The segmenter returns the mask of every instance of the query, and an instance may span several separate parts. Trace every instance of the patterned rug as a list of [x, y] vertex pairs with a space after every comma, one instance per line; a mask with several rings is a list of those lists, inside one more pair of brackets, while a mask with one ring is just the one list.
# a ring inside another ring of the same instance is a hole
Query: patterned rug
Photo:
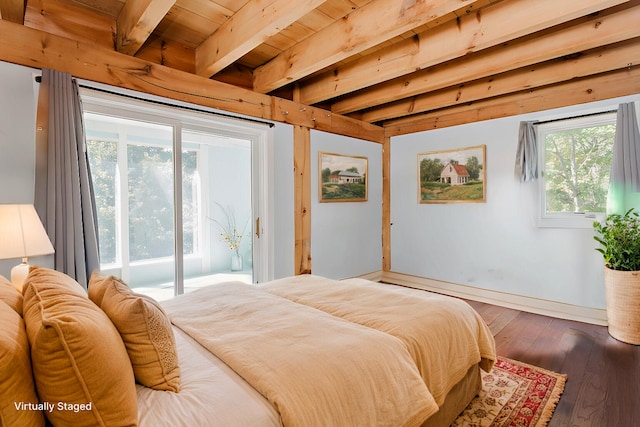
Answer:
[[458, 427], [542, 427], [547, 425], [553, 413], [563, 391], [567, 376], [509, 359], [499, 357], [491, 373], [482, 372], [483, 389], [451, 426]]

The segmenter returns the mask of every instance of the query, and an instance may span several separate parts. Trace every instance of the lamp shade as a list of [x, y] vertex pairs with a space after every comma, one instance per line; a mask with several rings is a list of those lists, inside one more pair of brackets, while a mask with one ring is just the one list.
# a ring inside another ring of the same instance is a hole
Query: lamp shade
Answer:
[[0, 259], [23, 258], [50, 254], [54, 253], [54, 249], [35, 209], [33, 205], [18, 205], [0, 204]]

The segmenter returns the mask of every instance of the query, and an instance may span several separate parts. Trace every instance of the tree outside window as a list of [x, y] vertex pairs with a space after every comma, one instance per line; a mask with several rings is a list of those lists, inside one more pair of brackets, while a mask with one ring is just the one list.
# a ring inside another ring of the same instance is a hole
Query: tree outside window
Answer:
[[605, 212], [613, 143], [615, 135], [615, 115], [599, 119], [597, 123], [586, 123], [578, 121], [572, 125], [566, 123], [560, 126], [551, 126], [541, 130], [544, 153], [543, 173], [545, 186], [544, 205], [546, 214], [564, 213]]

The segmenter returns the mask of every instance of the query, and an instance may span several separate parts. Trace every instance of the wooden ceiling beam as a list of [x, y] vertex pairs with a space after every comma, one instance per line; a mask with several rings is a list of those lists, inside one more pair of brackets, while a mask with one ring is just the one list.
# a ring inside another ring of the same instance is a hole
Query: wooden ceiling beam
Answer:
[[166, 41], [161, 38], [152, 35], [142, 47], [136, 52], [136, 57], [147, 61], [190, 73], [195, 74], [195, 50], [173, 41]]
[[267, 63], [254, 71], [254, 90], [261, 93], [266, 93], [293, 82], [406, 32], [458, 10], [465, 4], [470, 8], [478, 0], [470, 0], [463, 4], [462, 0], [426, 0], [407, 2], [395, 0], [377, 0], [353, 12], [283, 52]]
[[640, 21], [640, 4], [636, 3], [635, 7], [632, 3], [612, 9], [605, 14], [599, 14], [595, 17], [585, 18], [568, 27], [562, 27], [534, 38], [528, 38], [484, 51], [475, 53], [461, 58], [431, 67], [405, 77], [395, 79], [371, 87], [361, 93], [355, 93], [344, 99], [336, 102], [332, 105], [332, 112], [344, 114], [380, 105], [470, 81], [486, 77], [557, 58], [640, 36], [640, 26], [635, 23]]
[[19, 24], [23, 24], [26, 7], [26, 0], [0, 0], [0, 15], [1, 19], [6, 20]]
[[126, 0], [117, 19], [117, 28], [116, 47], [117, 51], [129, 55], [133, 55], [137, 52], [160, 22], [173, 6], [177, 0]]
[[465, 124], [475, 122], [501, 118], [609, 99], [624, 96], [640, 93], [640, 66], [633, 66], [625, 69], [568, 82], [481, 101], [428, 113], [389, 121], [385, 123], [385, 135], [389, 137]]
[[301, 86], [301, 102], [313, 104], [408, 74], [422, 69], [476, 52], [586, 15], [619, 4], [624, 3], [629, 0], [585, 0], [568, 2], [555, 0], [520, 0], [518, 1], [504, 1], [490, 6], [475, 13], [428, 30], [416, 36], [369, 55], [357, 61], [341, 66], [322, 75]]
[[0, 19], [0, 60], [36, 68], [48, 68], [68, 73], [79, 78], [221, 110], [263, 119], [292, 124], [379, 143], [383, 143], [383, 128], [317, 108], [259, 93], [156, 64], [111, 50], [99, 48], [94, 44], [61, 37]]
[[215, 32], [196, 48], [196, 74], [209, 78], [261, 44], [268, 38], [276, 34], [327, 1], [328, 0], [254, 0], [247, 3], [224, 23]]
[[409, 100], [390, 104], [362, 113], [359, 118], [371, 123], [464, 104], [470, 102], [558, 83], [576, 78], [585, 77], [610, 71], [627, 68], [629, 64], [640, 64], [640, 38], [633, 41], [596, 49], [587, 53], [558, 59], [475, 81], [461, 85], [419, 95]]
[[87, 9], [74, 6], [63, 0], [29, 0], [25, 13], [24, 25], [33, 28], [49, 33], [68, 38], [92, 43], [101, 47], [114, 50], [114, 41], [116, 24], [115, 20], [103, 15], [97, 14]]

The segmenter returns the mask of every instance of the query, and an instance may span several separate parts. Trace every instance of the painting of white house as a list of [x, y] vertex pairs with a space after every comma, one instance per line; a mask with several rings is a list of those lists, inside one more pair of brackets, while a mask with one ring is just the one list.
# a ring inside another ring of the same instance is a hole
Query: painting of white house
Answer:
[[360, 156], [351, 156], [333, 153], [319, 152], [318, 156], [319, 160], [319, 202], [358, 202], [367, 201], [367, 176], [368, 158]]
[[449, 203], [472, 202], [486, 202], [486, 182], [485, 165], [486, 145], [477, 146], [441, 151], [418, 153], [419, 194], [418, 199], [419, 203]]

